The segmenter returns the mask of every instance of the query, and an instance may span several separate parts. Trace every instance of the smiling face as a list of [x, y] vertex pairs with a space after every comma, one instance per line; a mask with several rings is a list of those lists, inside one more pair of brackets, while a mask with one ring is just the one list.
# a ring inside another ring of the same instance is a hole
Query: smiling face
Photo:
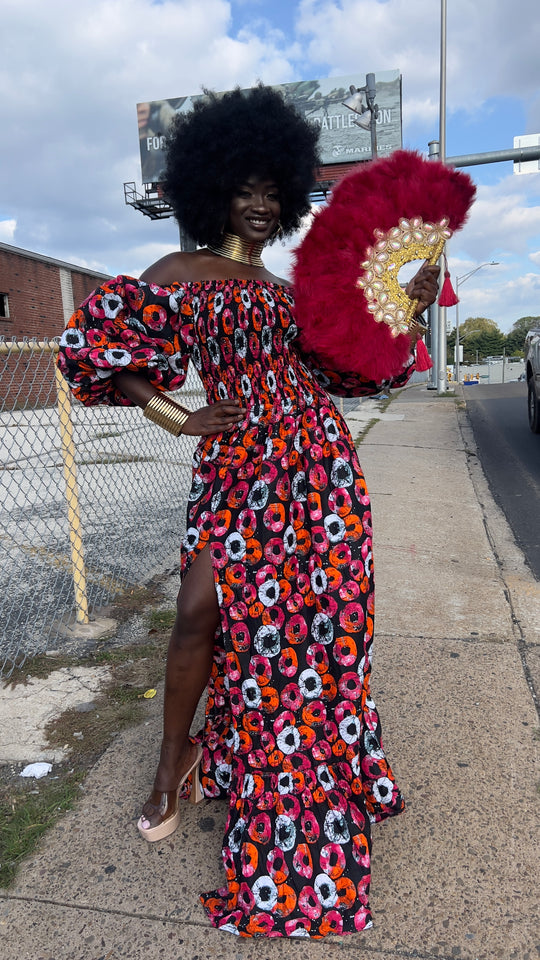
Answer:
[[271, 238], [278, 227], [281, 210], [281, 206], [278, 187], [274, 180], [255, 176], [251, 176], [235, 190], [230, 205], [227, 229], [232, 233], [249, 242], [264, 242]]

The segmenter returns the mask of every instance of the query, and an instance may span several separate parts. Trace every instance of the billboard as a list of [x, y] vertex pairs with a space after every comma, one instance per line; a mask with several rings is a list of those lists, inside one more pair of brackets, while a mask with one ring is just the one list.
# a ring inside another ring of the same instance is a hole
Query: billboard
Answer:
[[[343, 101], [349, 94], [351, 86], [361, 89], [365, 84], [365, 74], [308, 81], [301, 81], [275, 86], [282, 94], [287, 102], [291, 102], [302, 115], [319, 125], [321, 132], [319, 141], [322, 166], [366, 160], [371, 158], [371, 133], [355, 125], [355, 113], [343, 105]], [[142, 177], [142, 183], [157, 183], [163, 178], [165, 162], [164, 148], [166, 135], [172, 119], [177, 113], [188, 112], [196, 101], [202, 98], [204, 94], [137, 104]], [[375, 73], [377, 107], [379, 111], [377, 122], [377, 151], [379, 156], [386, 156], [402, 146], [401, 76], [398, 70]]]

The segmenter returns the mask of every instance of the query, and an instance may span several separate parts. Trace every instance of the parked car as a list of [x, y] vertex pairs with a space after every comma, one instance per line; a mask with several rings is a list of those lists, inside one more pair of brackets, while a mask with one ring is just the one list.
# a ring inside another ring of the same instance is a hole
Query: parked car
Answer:
[[526, 353], [525, 359], [526, 373], [528, 388], [528, 415], [530, 428], [533, 433], [540, 433], [540, 328], [534, 328], [528, 332], [525, 343]]

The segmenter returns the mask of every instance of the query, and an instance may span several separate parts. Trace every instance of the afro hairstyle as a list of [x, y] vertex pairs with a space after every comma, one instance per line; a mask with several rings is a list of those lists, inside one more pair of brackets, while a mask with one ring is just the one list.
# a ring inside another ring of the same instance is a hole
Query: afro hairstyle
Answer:
[[164, 193], [171, 204], [176, 218], [199, 245], [219, 244], [229, 213], [230, 203], [236, 189], [252, 175], [275, 180], [280, 192], [281, 213], [280, 218], [283, 235], [290, 235], [299, 227], [302, 217], [310, 210], [309, 193], [313, 186], [315, 170], [318, 164], [317, 144], [319, 131], [316, 125], [308, 122], [273, 88], [260, 84], [246, 92], [237, 88], [220, 96], [208, 90], [188, 114], [178, 114], [174, 119], [167, 141], [167, 162], [163, 187]]

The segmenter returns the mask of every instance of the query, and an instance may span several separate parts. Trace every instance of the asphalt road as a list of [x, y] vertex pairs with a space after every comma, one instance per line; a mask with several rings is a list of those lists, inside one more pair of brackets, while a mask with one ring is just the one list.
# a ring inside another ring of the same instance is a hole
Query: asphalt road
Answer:
[[524, 382], [512, 382], [505, 384], [478, 385], [464, 388], [467, 410], [476, 440], [480, 460], [495, 500], [504, 512], [516, 539], [535, 577], [540, 581], [540, 435], [533, 434], [529, 429], [527, 417], [527, 388]]

